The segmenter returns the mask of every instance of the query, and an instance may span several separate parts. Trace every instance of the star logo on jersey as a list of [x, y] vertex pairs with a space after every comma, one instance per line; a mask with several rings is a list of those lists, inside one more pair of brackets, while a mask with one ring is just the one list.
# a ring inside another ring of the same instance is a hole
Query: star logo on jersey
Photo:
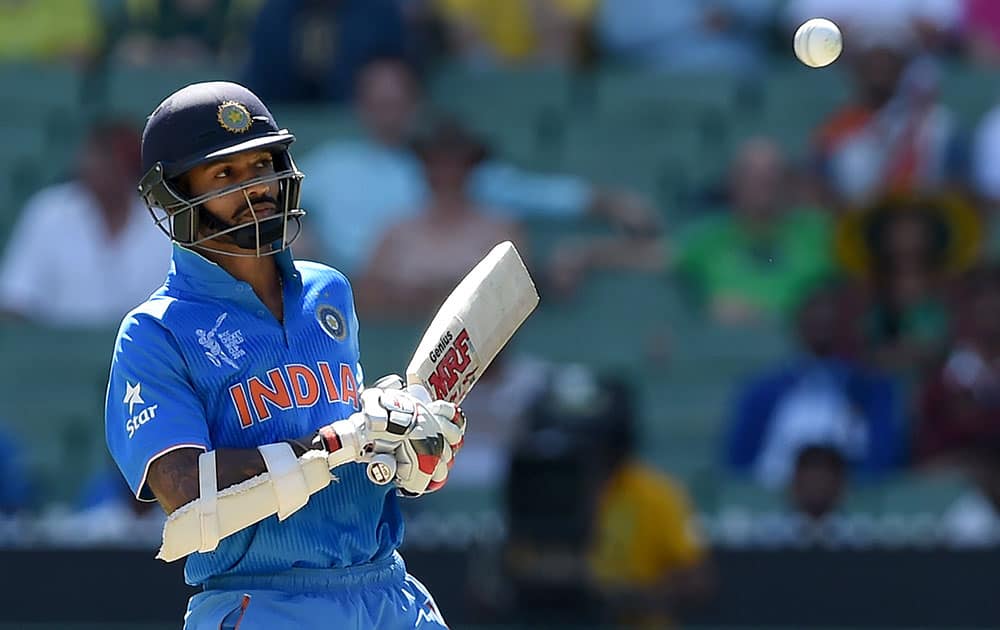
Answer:
[[134, 406], [137, 404], [144, 404], [144, 401], [141, 396], [141, 383], [138, 383], [134, 386], [127, 381], [126, 384], [126, 393], [122, 403], [129, 405], [129, 415], [132, 415], [134, 411]]
[[344, 341], [347, 334], [347, 328], [343, 314], [333, 306], [321, 304], [317, 307], [315, 312], [316, 318], [323, 330], [332, 338], [337, 341]]
[[434, 626], [447, 627], [445, 620], [438, 609], [435, 602], [425, 590], [422, 590], [422, 594], [426, 595], [428, 599], [421, 606], [418, 610], [417, 625], [419, 626], [424, 622]]
[[142, 408], [137, 414], [134, 409], [136, 405], [146, 405], [141, 395], [141, 383], [137, 383], [133, 386], [130, 382], [126, 381], [126, 393], [122, 403], [128, 405], [128, 414], [130, 417], [126, 420], [125, 427], [130, 440], [137, 430], [143, 425], [155, 418], [157, 408], [157, 404]]
[[220, 125], [229, 132], [239, 134], [247, 132], [252, 126], [253, 121], [249, 111], [245, 105], [236, 101], [226, 101], [219, 105], [217, 115], [217, 119]]
[[135, 405], [145, 405], [146, 401], [142, 399], [142, 383], [136, 383], [133, 387], [132, 383], [125, 381], [125, 398], [121, 401], [128, 406], [128, 415], [131, 416], [125, 423], [125, 429], [128, 433], [128, 439], [132, 440], [132, 437], [140, 427], [156, 417], [156, 410], [159, 405], [150, 405], [139, 410], [139, 413], [135, 413]]

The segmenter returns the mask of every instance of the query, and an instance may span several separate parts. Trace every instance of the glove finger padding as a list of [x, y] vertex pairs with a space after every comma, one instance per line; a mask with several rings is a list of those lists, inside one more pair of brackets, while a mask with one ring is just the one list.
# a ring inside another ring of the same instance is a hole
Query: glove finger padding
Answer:
[[394, 387], [399, 383], [399, 378], [385, 377], [376, 384], [390, 384], [392, 389], [373, 388], [362, 393], [363, 410], [371, 409], [372, 425], [370, 452], [377, 454], [392, 454], [397, 462], [394, 482], [400, 494], [411, 497], [437, 490], [445, 484], [455, 455], [463, 444], [466, 419], [460, 408], [450, 402], [439, 400], [423, 403], [411, 393]]
[[444, 452], [441, 459], [438, 463], [433, 474], [430, 482], [428, 485], [426, 492], [433, 492], [438, 490], [446, 484], [454, 459], [454, 453], [449, 445], [445, 444]]
[[387, 389], [377, 387], [367, 388], [361, 394], [361, 413], [366, 416], [369, 435], [372, 439], [401, 440], [408, 436], [416, 425], [421, 411], [426, 415], [426, 410], [418, 399], [398, 387], [401, 383], [400, 378], [391, 375], [378, 380], [394, 387]]
[[401, 378], [395, 375], [389, 375], [379, 379], [373, 387], [365, 388], [360, 394], [360, 410], [343, 420], [326, 425], [319, 430], [314, 442], [332, 456], [337, 452], [339, 458], [331, 462], [331, 467], [344, 463], [343, 456], [358, 461], [374, 452], [374, 444], [378, 441], [386, 441], [395, 444], [406, 439], [422, 417], [429, 418], [433, 416], [418, 398], [402, 389], [403, 383]]
[[467, 422], [465, 416], [460, 407], [450, 402], [442, 400], [436, 400], [426, 404], [427, 409], [433, 414], [439, 425], [440, 432], [452, 447], [460, 447], [463, 441]]
[[411, 436], [396, 447], [397, 469], [395, 482], [398, 488], [410, 496], [418, 496], [427, 491], [448, 447], [444, 437], [436, 430], [435, 423], [419, 424]]
[[[434, 453], [424, 453], [420, 476], [412, 473], [413, 465], [397, 465], [397, 485], [406, 496], [417, 496], [424, 493], [436, 491], [445, 485], [455, 456], [463, 443], [466, 419], [460, 408], [450, 402], [438, 400], [427, 403], [427, 408], [431, 413], [431, 421], [425, 425], [421, 425], [420, 430], [425, 430], [429, 433], [435, 433], [440, 443], [440, 449], [434, 444]], [[413, 452], [420, 458], [421, 444], [414, 445]], [[399, 449], [405, 452], [406, 446], [414, 440], [412, 438]], [[430, 474], [425, 486], [422, 474]]]

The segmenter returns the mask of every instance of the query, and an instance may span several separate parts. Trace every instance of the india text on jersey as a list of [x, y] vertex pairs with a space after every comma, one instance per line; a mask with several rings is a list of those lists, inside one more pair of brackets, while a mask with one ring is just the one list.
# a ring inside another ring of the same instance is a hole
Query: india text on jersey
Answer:
[[325, 399], [327, 403], [349, 402], [355, 409], [359, 408], [357, 383], [351, 367], [345, 363], [340, 363], [338, 367], [339, 377], [328, 362], [318, 361], [316, 370], [302, 364], [291, 364], [269, 370], [266, 374], [266, 382], [257, 376], [251, 377], [244, 382], [237, 383], [228, 388], [243, 429], [250, 427], [255, 419], [259, 422], [271, 419], [270, 405], [282, 410], [311, 407], [320, 401], [321, 394], [325, 394]]

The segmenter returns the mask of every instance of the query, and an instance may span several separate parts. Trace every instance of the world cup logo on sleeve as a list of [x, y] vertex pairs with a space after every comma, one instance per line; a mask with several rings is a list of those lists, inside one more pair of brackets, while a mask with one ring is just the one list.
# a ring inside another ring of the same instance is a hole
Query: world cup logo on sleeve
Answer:
[[219, 328], [229, 314], [224, 312], [217, 319], [214, 326], [210, 330], [196, 329], [195, 333], [199, 343], [205, 350], [205, 355], [216, 367], [220, 367], [224, 364], [234, 368], [239, 367], [235, 360], [246, 354], [239, 346], [244, 340], [241, 330], [232, 331], [228, 330], [219, 332]]

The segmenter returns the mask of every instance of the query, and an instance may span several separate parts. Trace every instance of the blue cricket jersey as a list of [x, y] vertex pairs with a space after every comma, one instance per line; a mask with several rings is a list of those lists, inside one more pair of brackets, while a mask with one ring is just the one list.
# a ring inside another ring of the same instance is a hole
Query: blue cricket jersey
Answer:
[[[341, 273], [324, 265], [293, 260], [288, 250], [275, 256], [283, 280], [284, 324], [278, 322], [249, 286], [195, 252], [175, 245], [171, 267], [164, 285], [124, 318], [116, 342], [106, 401], [105, 426], [108, 448], [137, 498], [155, 500], [145, 482], [149, 464], [160, 455], [177, 448], [250, 448], [306, 435], [357, 410], [363, 381], [359, 359], [358, 324], [349, 283]], [[379, 486], [369, 482], [363, 464], [347, 464], [334, 470], [338, 480], [312, 497], [306, 506], [281, 523], [275, 515], [222, 540], [214, 552], [189, 555], [184, 575], [191, 586], [218, 575], [269, 574], [295, 567], [321, 568], [357, 565], [387, 557], [400, 545], [404, 529], [393, 485]]]

